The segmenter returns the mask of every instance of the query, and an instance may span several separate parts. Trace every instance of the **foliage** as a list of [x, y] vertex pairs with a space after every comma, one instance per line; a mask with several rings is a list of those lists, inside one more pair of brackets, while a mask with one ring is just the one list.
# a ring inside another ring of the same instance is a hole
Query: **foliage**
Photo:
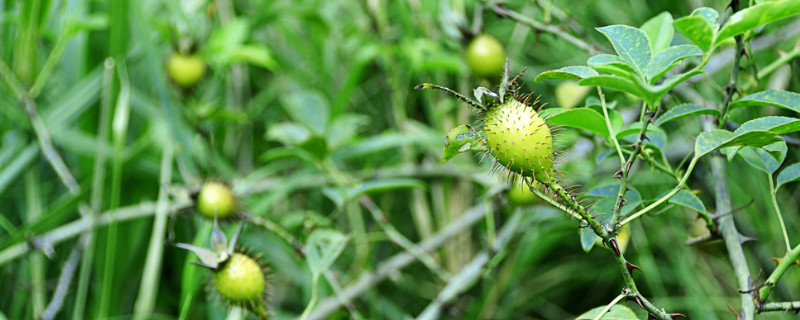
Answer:
[[[191, 263], [199, 257], [178, 247], [205, 248], [220, 234], [232, 234], [244, 222], [235, 251], [250, 254], [269, 269], [267, 313], [274, 319], [557, 318], [601, 319], [664, 318], [679, 312], [692, 319], [731, 318], [730, 306], [746, 318], [783, 319], [798, 297], [800, 274], [793, 264], [799, 254], [800, 104], [798, 1], [609, 2], [605, 1], [452, 1], [124, 0], [82, 1], [0, 0], [0, 284], [0, 319], [62, 318], [215, 319], [258, 316], [206, 298], [212, 272]], [[479, 101], [497, 88], [496, 80], [470, 73], [465, 50], [477, 35], [490, 35], [502, 44], [515, 74], [527, 66], [516, 93], [541, 95], [541, 116], [558, 128], [556, 169], [572, 193], [530, 188], [548, 201], [517, 205], [507, 200], [508, 183], [484, 160], [480, 116], [450, 97], [412, 90], [415, 83], [438, 83], [468, 94], [480, 86]], [[235, 221], [220, 221], [221, 233], [194, 206], [201, 186], [208, 180], [229, 183], [236, 198]], [[167, 61], [174, 53], [201, 58], [208, 67], [197, 84], [182, 86], [169, 79]], [[576, 106], [557, 106], [555, 88], [568, 80], [585, 87]], [[623, 233], [630, 234], [628, 248], [615, 253], [613, 243], [622, 248]], [[215, 250], [207, 260], [224, 264], [230, 247], [222, 259]]]

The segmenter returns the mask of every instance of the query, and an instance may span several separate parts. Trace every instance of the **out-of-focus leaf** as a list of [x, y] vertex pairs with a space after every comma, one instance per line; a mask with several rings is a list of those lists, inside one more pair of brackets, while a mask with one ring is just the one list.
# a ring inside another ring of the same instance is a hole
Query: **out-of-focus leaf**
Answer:
[[788, 17], [800, 13], [800, 1], [792, 0], [785, 0], [783, 1], [777, 1], [763, 2], [737, 12], [730, 17], [721, 28], [715, 44], [717, 44], [726, 39], [748, 31], [762, 25]]
[[307, 251], [306, 255], [308, 264], [313, 274], [317, 276], [328, 270], [344, 249], [349, 239], [350, 238], [338, 231], [330, 229], [317, 229], [310, 234], [306, 247]]
[[651, 44], [651, 50], [653, 54], [657, 54], [667, 48], [671, 43], [673, 36], [674, 36], [673, 19], [670, 13], [665, 11], [645, 22], [640, 28], [647, 36]]
[[303, 126], [293, 123], [285, 122], [272, 125], [267, 132], [267, 138], [269, 139], [278, 141], [286, 145], [299, 145], [308, 140], [311, 136], [311, 132]]
[[696, 8], [692, 13], [691, 16], [700, 16], [706, 19], [707, 22], [711, 25], [715, 24], [719, 16], [719, 13], [715, 10], [711, 8], [707, 7]]
[[328, 144], [333, 151], [344, 145], [355, 137], [360, 130], [369, 123], [369, 119], [367, 116], [358, 114], [342, 114], [334, 119], [327, 133], [327, 140]]
[[535, 78], [535, 81], [547, 80], [552, 79], [562, 79], [577, 80], [592, 76], [598, 75], [597, 71], [589, 67], [585, 66], [570, 66], [555, 70], [547, 71], [540, 74]]
[[407, 178], [398, 178], [396, 179], [389, 179], [369, 181], [362, 183], [351, 188], [346, 192], [345, 197], [346, 200], [351, 200], [365, 194], [389, 191], [399, 189], [415, 188], [424, 189], [427, 183], [419, 180]]
[[322, 136], [326, 133], [329, 117], [329, 106], [327, 100], [319, 93], [315, 91], [299, 91], [282, 97], [281, 101], [284, 109], [294, 121], [303, 125], [317, 136]]
[[621, 59], [630, 66], [640, 75], [645, 75], [646, 68], [652, 58], [652, 54], [650, 41], [645, 33], [638, 28], [622, 25], [612, 25], [596, 29], [607, 37], [612, 44], [615, 50]]
[[277, 67], [277, 62], [275, 61], [269, 48], [260, 44], [252, 44], [248, 45], [241, 45], [229, 51], [227, 63], [248, 63], [260, 66], [270, 70], [275, 70]]
[[716, 117], [720, 117], [720, 112], [716, 109], [706, 108], [696, 104], [684, 104], [673, 107], [669, 110], [659, 117], [655, 124], [658, 126], [660, 126], [667, 122], [679, 119], [697, 115], [712, 115]]

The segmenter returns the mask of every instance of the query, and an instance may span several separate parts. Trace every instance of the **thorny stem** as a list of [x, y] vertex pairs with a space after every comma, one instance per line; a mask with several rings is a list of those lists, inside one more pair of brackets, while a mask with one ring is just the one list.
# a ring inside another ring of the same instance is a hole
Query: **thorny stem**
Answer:
[[548, 186], [559, 198], [568, 207], [579, 214], [588, 224], [596, 234], [613, 247], [612, 254], [613, 255], [622, 275], [627, 290], [627, 297], [632, 298], [651, 314], [656, 316], [658, 319], [671, 320], [671, 316], [664, 311], [659, 309], [643, 296], [639, 293], [632, 275], [628, 262], [616, 246], [616, 238], [613, 233], [598, 222], [596, 218], [592, 217], [582, 205], [575, 200], [574, 196], [571, 195], [556, 182], [550, 182]]
[[780, 311], [784, 312], [793, 311], [796, 313], [800, 310], [800, 301], [792, 301], [788, 302], [777, 302], [765, 303], [757, 306], [756, 313], [775, 311]]
[[777, 282], [790, 267], [795, 264], [800, 256], [800, 245], [798, 245], [790, 251], [785, 254], [783, 258], [772, 273], [767, 279], [764, 286], [758, 291], [758, 301], [764, 301], [768, 298], [774, 287]]
[[614, 208], [610, 226], [613, 230], [617, 230], [616, 225], [619, 220], [622, 207], [624, 206], [624, 197], [628, 189], [628, 176], [633, 165], [638, 157], [637, 157], [641, 150], [643, 143], [646, 138], [646, 131], [652, 119], [658, 111], [649, 111], [647, 105], [643, 104], [642, 108], [644, 113], [641, 124], [641, 129], [637, 140], [633, 148], [633, 152], [627, 160], [622, 166], [620, 170], [621, 174], [620, 185], [618, 192], [618, 198]]

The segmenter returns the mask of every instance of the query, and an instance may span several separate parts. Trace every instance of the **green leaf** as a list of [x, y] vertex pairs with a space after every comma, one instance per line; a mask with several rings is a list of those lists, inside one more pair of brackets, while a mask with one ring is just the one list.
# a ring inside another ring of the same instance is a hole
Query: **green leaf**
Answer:
[[711, 8], [707, 7], [696, 8], [692, 13], [691, 16], [700, 16], [706, 19], [707, 22], [711, 25], [712, 25], [716, 22], [719, 15], [717, 11]]
[[358, 132], [364, 127], [370, 123], [370, 119], [368, 116], [360, 114], [342, 114], [335, 118], [330, 127], [327, 133], [327, 142], [331, 149], [335, 150], [344, 145], [356, 137]]
[[636, 74], [636, 70], [626, 63], [618, 55], [604, 54], [599, 54], [588, 58], [587, 64], [591, 67], [598, 70], [626, 77], [628, 77], [633, 74]]
[[[616, 204], [619, 188], [619, 184], [610, 184], [594, 188], [587, 196], [592, 197], [603, 197], [593, 204], [588, 210], [591, 215], [597, 216], [597, 220], [602, 224], [609, 223], [613, 215], [613, 208]], [[636, 189], [632, 189], [625, 194], [626, 204], [621, 211], [622, 216], [628, 214], [634, 210], [643, 202], [640, 194]], [[582, 247], [585, 252], [589, 252], [596, 242], [599, 237], [589, 228], [582, 228], [579, 233]]]
[[734, 131], [734, 133], [739, 134], [749, 131], [758, 130], [770, 131], [779, 134], [783, 134], [791, 132], [800, 131], [800, 119], [788, 117], [776, 116], [769, 116], [755, 119], [746, 122]]
[[646, 76], [650, 83], [654, 83], [682, 60], [688, 57], [702, 55], [703, 53], [697, 46], [691, 45], [678, 45], [666, 49], [653, 57], [647, 67]]
[[590, 86], [599, 86], [618, 90], [632, 94], [641, 98], [650, 96], [634, 84], [631, 80], [618, 76], [602, 74], [604, 75], [600, 75], [590, 76], [579, 81], [579, 85]]
[[592, 109], [588, 108], [576, 108], [572, 109], [552, 108], [544, 115], [548, 115], [547, 123], [551, 125], [563, 125], [586, 130], [597, 134], [608, 139], [609, 133], [603, 115]]
[[683, 104], [674, 107], [669, 110], [659, 117], [655, 124], [658, 126], [661, 126], [665, 123], [670, 121], [688, 117], [698, 115], [711, 115], [716, 117], [720, 117], [720, 113], [717, 109], [706, 108], [696, 104]]
[[776, 158], [771, 152], [767, 151], [767, 145], [763, 148], [747, 147], [743, 147], [736, 153], [741, 156], [750, 166], [768, 174], [772, 175], [780, 166], [785, 158], [787, 148], [785, 142], [782, 141], [769, 145], [771, 149], [778, 154]]
[[644, 75], [647, 67], [652, 57], [650, 41], [645, 33], [638, 28], [622, 25], [613, 25], [596, 29], [609, 39], [618, 55], [640, 75]]
[[482, 137], [474, 131], [472, 127], [468, 125], [462, 125], [451, 130], [446, 137], [443, 159], [445, 163], [457, 155], [474, 149], [476, 151], [485, 149], [484, 143]]
[[652, 54], [657, 54], [667, 48], [671, 44], [673, 36], [674, 36], [673, 19], [670, 13], [665, 11], [645, 22], [640, 28], [647, 36], [650, 41]]
[[261, 44], [252, 44], [248, 45], [242, 45], [229, 50], [226, 62], [227, 64], [240, 63], [249, 63], [255, 65], [260, 66], [269, 70], [273, 70], [277, 69], [278, 63], [275, 61], [269, 48]]
[[699, 212], [707, 212], [705, 207], [701, 200], [693, 193], [689, 191], [682, 189], [668, 200], [668, 203], [677, 205], [685, 207], [693, 210]]
[[718, 129], [708, 132], [704, 132], [699, 135], [695, 144], [695, 157], [701, 157], [712, 151], [727, 147], [743, 145], [760, 147], [783, 140], [773, 132], [757, 130], [747, 132], [737, 135], [730, 131]]
[[309, 236], [306, 248], [307, 250], [307, 261], [312, 272], [316, 277], [329, 268], [338, 257], [344, 249], [349, 239], [350, 238], [338, 231], [330, 229], [317, 229]]
[[776, 190], [784, 184], [791, 182], [800, 181], [800, 162], [789, 165], [783, 169], [777, 177], [777, 181]]
[[788, 17], [800, 13], [800, 1], [792, 0], [779, 1], [763, 2], [742, 10], [731, 16], [721, 28], [718, 37], [716, 38], [715, 45], [730, 37], [735, 36], [762, 25]]
[[730, 104], [729, 109], [731, 110], [742, 107], [767, 105], [786, 109], [800, 113], [800, 94], [792, 92], [780, 90], [768, 90], [749, 95], [741, 99]]
[[329, 118], [329, 108], [327, 100], [319, 93], [315, 91], [303, 91], [286, 95], [281, 98], [282, 105], [284, 109], [294, 121], [304, 125], [311, 131], [318, 136], [324, 136]]
[[303, 126], [293, 123], [285, 122], [271, 125], [267, 133], [267, 139], [278, 141], [286, 145], [293, 146], [299, 145], [307, 141], [311, 136], [311, 132]]
[[577, 80], [592, 76], [598, 75], [597, 71], [589, 67], [585, 66], [570, 66], [562, 68], [555, 70], [547, 71], [540, 74], [535, 78], [535, 81], [554, 79], [562, 79]]
[[[636, 122], [630, 124], [622, 130], [618, 131], [616, 137], [620, 140], [633, 135], [637, 135], [641, 132], [642, 124], [641, 122]], [[649, 138], [649, 133], [665, 133], [662, 129], [655, 125], [648, 125], [646, 132]], [[654, 142], [650, 136], [651, 143]], [[635, 138], [638, 139], [638, 136]]]
[[[635, 313], [629, 308], [623, 305], [614, 305], [608, 312], [599, 319], [604, 320], [634, 320], [638, 319]], [[591, 320], [595, 319], [606, 306], [600, 306], [590, 310], [583, 314], [577, 317], [576, 320]]]
[[686, 16], [678, 19], [673, 22], [675, 29], [703, 50], [706, 51], [710, 48], [715, 35], [715, 30], [705, 17], [698, 15], [694, 15], [690, 16]]

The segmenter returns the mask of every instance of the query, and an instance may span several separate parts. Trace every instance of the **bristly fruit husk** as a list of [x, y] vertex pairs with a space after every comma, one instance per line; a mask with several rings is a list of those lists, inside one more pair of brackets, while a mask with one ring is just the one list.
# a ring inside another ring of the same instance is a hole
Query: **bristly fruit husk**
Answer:
[[269, 317], [266, 311], [267, 283], [265, 274], [265, 270], [256, 259], [242, 253], [236, 252], [218, 269], [212, 271], [212, 282], [216, 292], [228, 305], [235, 305], [249, 310], [261, 318], [266, 319]]
[[483, 115], [484, 127], [484, 133], [488, 149], [497, 162], [508, 170], [526, 177], [534, 177], [537, 181], [544, 182], [552, 181], [555, 176], [553, 166], [554, 157], [553, 148], [553, 138], [549, 127], [533, 108], [513, 98], [489, 108]]

